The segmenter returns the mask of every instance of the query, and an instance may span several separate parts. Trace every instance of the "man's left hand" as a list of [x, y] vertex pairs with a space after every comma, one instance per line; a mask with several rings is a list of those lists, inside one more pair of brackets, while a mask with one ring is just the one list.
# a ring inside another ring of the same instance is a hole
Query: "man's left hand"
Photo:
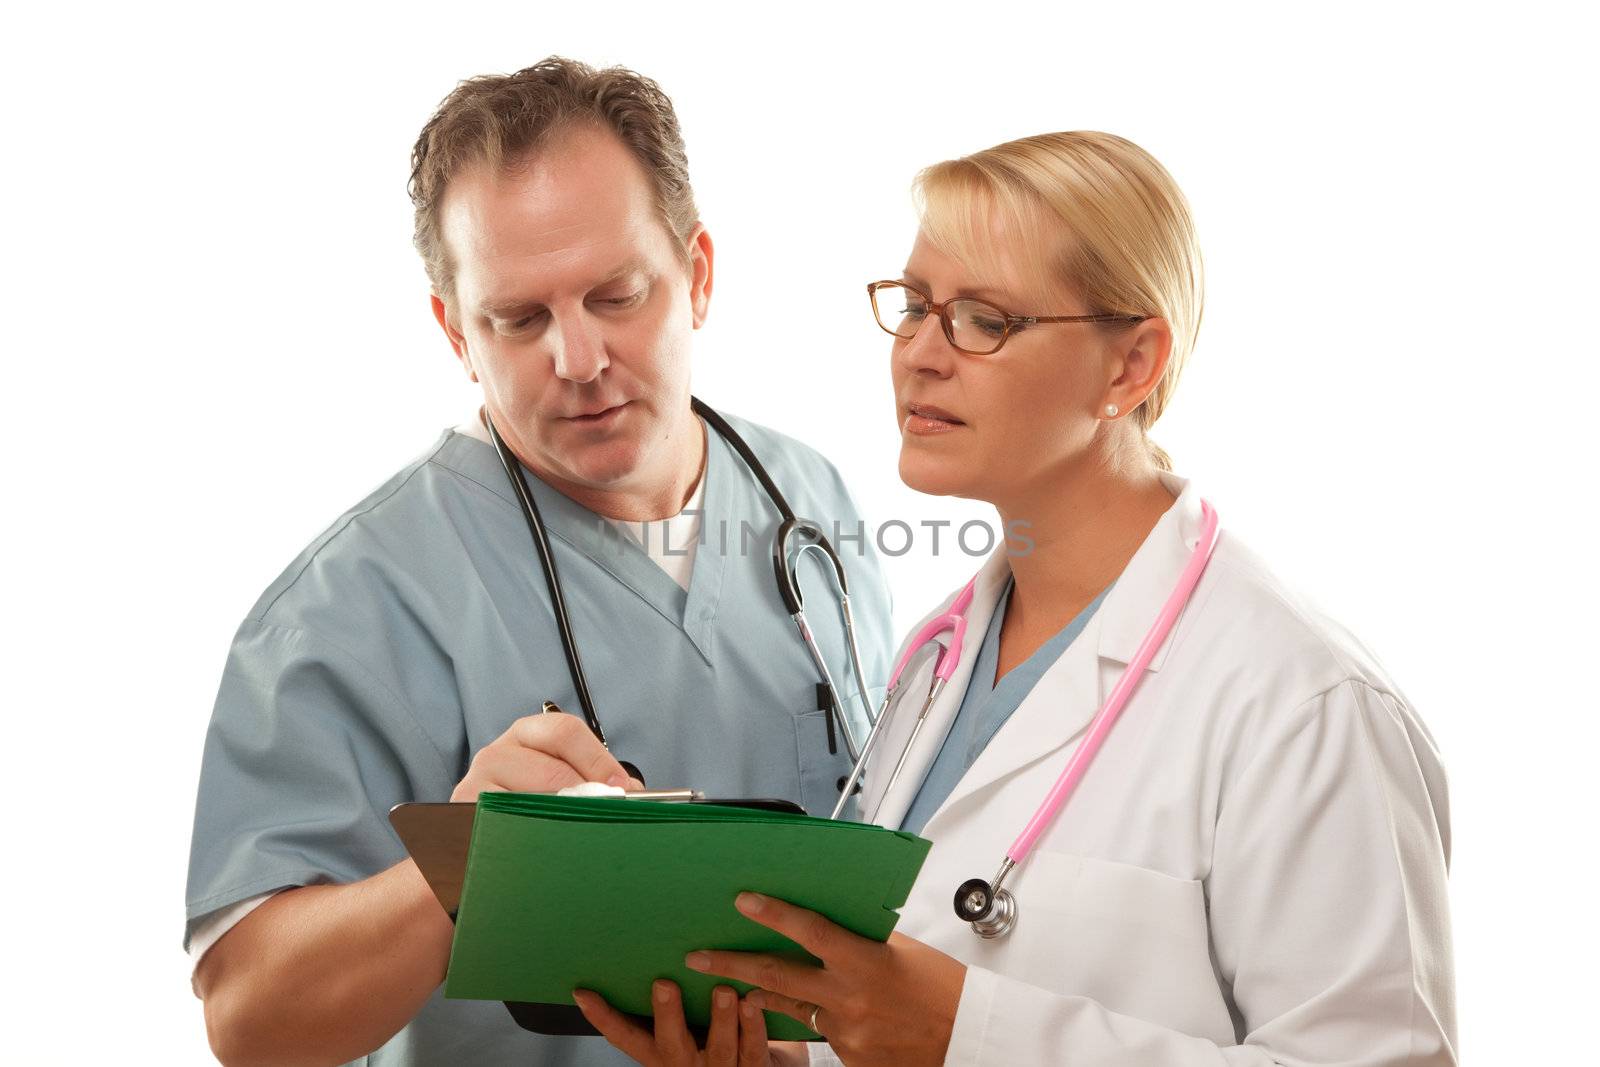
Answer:
[[658, 979], [653, 984], [654, 1031], [629, 1019], [593, 991], [575, 990], [572, 997], [584, 1016], [607, 1041], [645, 1067], [800, 1067], [809, 1061], [804, 1046], [794, 1043], [768, 1043], [762, 1012], [747, 1000], [742, 1002], [733, 988], [719, 985], [713, 992], [711, 1019], [705, 1047], [700, 1047], [686, 1025], [680, 988], [670, 980]]

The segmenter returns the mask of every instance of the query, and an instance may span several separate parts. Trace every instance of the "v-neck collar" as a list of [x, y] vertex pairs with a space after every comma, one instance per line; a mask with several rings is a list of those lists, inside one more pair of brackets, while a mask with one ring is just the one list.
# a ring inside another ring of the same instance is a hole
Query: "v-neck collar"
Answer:
[[1014, 577], [1008, 577], [997, 604], [991, 625], [987, 627], [971, 684], [983, 683], [986, 687], [981, 693], [986, 697], [1005, 696], [1011, 687], [1024, 687], [1020, 697], [1025, 697], [1042, 673], [1038, 668], [1047, 661], [1053, 663], [1080, 634], [1116, 584], [1115, 580], [1094, 597], [1074, 618], [1053, 634], [1023, 661], [1015, 665], [1003, 676], [997, 679], [999, 642], [1010, 597], [1014, 590]]
[[[699, 537], [679, 625], [708, 664], [714, 665], [716, 618], [727, 570], [727, 554], [719, 540], [713, 545], [712, 528], [723, 530], [731, 524], [734, 496], [731, 482], [739, 476], [743, 462], [717, 431], [706, 425], [706, 464]], [[657, 571], [670, 582], [670, 578], [657, 567]]]
[[[739, 460], [714, 430], [706, 425], [706, 465], [701, 532], [687, 592], [634, 540], [606, 519], [544, 483], [523, 464], [518, 467], [544, 521], [548, 535], [579, 552], [682, 631], [709, 665], [713, 662], [715, 622], [726, 570], [726, 556], [712, 546], [707, 529], [726, 520], [732, 503], [731, 478], [736, 477]], [[446, 432], [457, 440], [458, 447], [436, 453], [436, 458], [497, 496], [522, 516], [493, 446], [455, 430]], [[537, 556], [530, 539], [524, 539], [530, 565], [538, 568]]]

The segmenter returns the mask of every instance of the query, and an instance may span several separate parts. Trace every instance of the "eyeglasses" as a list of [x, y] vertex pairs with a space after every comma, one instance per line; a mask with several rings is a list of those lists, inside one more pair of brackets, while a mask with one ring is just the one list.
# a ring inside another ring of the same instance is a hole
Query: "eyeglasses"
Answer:
[[1110, 314], [1062, 316], [1015, 316], [978, 299], [961, 298], [939, 303], [915, 287], [899, 281], [875, 281], [867, 285], [876, 320], [882, 329], [899, 339], [912, 339], [930, 312], [938, 315], [946, 338], [955, 349], [974, 355], [987, 355], [998, 351], [1013, 332], [1041, 323], [1073, 323], [1088, 322], [1130, 326], [1145, 320], [1146, 316]]

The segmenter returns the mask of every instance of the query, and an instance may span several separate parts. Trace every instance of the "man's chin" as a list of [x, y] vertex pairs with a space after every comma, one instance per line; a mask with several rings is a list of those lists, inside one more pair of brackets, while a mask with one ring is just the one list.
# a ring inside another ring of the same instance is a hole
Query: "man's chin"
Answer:
[[632, 441], [620, 440], [597, 444], [577, 450], [575, 454], [564, 456], [559, 476], [583, 487], [604, 491], [620, 488], [632, 479], [641, 465], [642, 449]]

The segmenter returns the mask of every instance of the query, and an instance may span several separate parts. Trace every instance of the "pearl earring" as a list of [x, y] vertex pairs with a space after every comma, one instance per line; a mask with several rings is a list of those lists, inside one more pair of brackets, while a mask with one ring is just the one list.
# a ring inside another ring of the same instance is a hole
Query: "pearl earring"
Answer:
[[1104, 410], [1106, 418], [1114, 418], [1118, 415], [1119, 409], [1116, 404], [1107, 404]]

